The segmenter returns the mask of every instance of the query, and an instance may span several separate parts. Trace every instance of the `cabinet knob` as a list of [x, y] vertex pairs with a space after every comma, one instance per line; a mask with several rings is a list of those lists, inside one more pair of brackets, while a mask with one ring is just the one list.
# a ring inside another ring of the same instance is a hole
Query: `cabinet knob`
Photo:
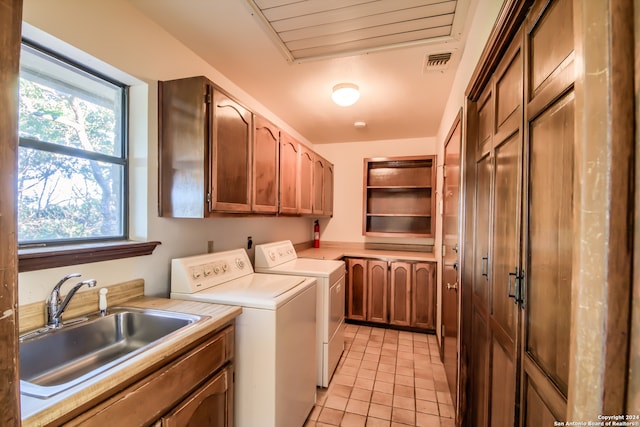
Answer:
[[452, 283], [454, 284], [448, 283], [446, 285], [448, 290], [453, 290], [457, 291], [458, 289], [458, 283], [456, 282]]

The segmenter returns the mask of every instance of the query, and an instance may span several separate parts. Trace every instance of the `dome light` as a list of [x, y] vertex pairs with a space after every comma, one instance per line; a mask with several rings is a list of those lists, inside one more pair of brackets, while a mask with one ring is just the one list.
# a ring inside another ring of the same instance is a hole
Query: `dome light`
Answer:
[[355, 104], [358, 100], [360, 96], [359, 89], [357, 85], [349, 83], [344, 83], [333, 86], [332, 100], [338, 105], [343, 106], [349, 106]]

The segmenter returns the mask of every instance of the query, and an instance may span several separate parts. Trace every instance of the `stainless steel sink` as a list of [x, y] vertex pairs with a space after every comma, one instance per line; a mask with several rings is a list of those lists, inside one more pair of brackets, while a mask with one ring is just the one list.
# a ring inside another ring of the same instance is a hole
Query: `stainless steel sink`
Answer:
[[21, 339], [19, 352], [21, 392], [26, 395], [42, 398], [47, 398], [84, 382], [151, 347], [162, 339], [193, 324], [203, 318], [199, 316], [159, 310], [147, 310], [125, 307], [112, 309], [106, 316], [95, 315], [80, 323], [58, 329], [46, 330], [24, 335]]

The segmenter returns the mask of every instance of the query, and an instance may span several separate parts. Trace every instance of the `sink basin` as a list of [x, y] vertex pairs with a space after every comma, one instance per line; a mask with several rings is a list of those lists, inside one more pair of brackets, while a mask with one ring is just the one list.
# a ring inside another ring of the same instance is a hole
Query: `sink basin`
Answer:
[[106, 316], [95, 315], [80, 323], [38, 333], [25, 334], [21, 339], [19, 352], [20, 360], [20, 379], [21, 393], [40, 398], [48, 398], [85, 381], [144, 351], [164, 338], [193, 324], [203, 317], [167, 311], [130, 308], [112, 308]]

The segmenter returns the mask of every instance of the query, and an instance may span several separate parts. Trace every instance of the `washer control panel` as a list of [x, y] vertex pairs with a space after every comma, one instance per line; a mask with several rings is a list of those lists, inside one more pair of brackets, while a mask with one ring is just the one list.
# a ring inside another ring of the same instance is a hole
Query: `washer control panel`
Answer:
[[246, 275], [253, 274], [253, 269], [247, 254], [243, 248], [235, 250], [201, 255], [189, 257], [173, 259], [171, 265], [171, 292], [192, 293], [215, 286]]
[[297, 256], [295, 249], [291, 241], [287, 240], [285, 241], [279, 241], [266, 244], [256, 245], [255, 250], [255, 263], [256, 267], [265, 268], [263, 267], [271, 268], [289, 261], [295, 260]]

